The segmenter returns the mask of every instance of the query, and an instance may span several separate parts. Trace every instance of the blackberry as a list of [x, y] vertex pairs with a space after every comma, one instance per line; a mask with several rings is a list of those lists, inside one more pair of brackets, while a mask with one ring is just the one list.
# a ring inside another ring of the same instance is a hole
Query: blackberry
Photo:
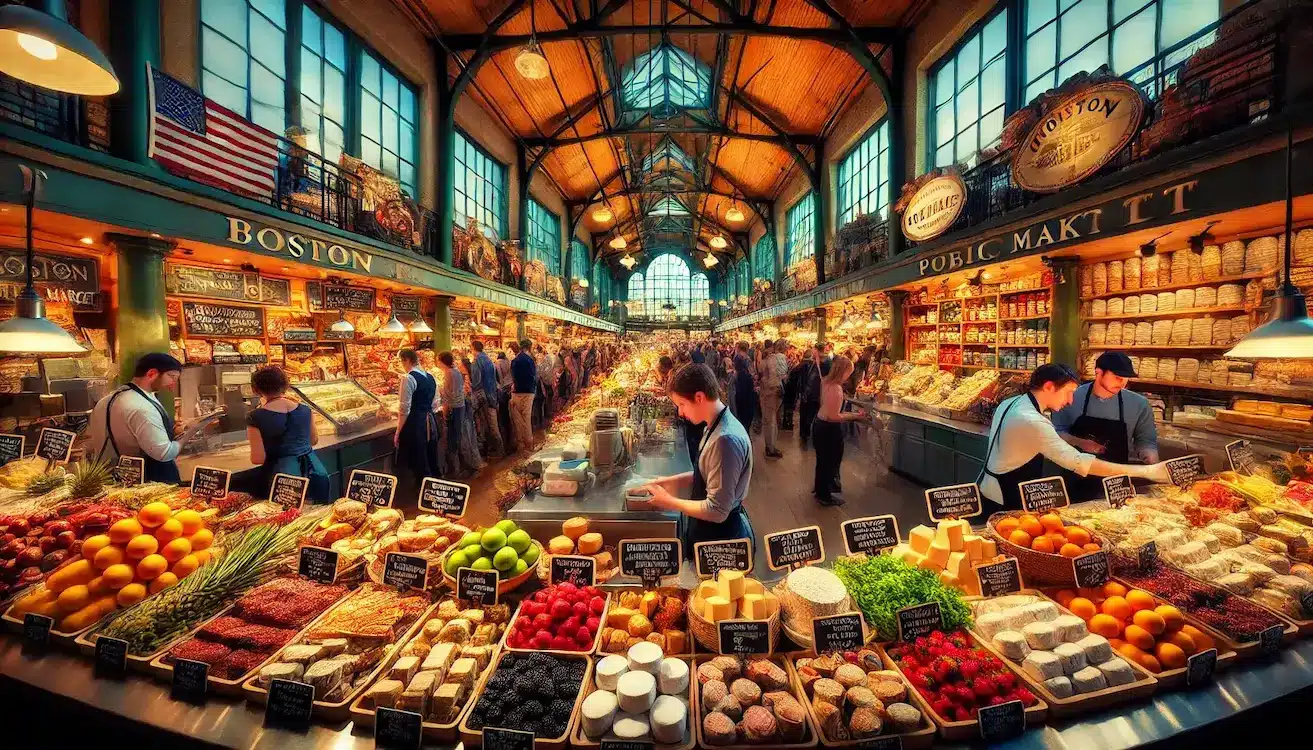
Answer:
[[572, 701], [557, 699], [550, 702], [547, 708], [547, 715], [552, 718], [567, 721], [572, 714], [574, 705]]
[[501, 706], [495, 706], [489, 708], [489, 709], [484, 716], [484, 721], [489, 724], [496, 725], [504, 716]]
[[577, 695], [579, 688], [579, 680], [574, 680], [566, 679], [557, 681], [555, 687], [555, 698], [573, 698]]
[[540, 737], [549, 738], [557, 737], [564, 734], [567, 723], [566, 721], [545, 717], [538, 721], [536, 727], [536, 735]]
[[523, 703], [519, 709], [527, 719], [536, 719], [542, 716], [545, 709], [542, 703], [537, 700], [528, 700]]

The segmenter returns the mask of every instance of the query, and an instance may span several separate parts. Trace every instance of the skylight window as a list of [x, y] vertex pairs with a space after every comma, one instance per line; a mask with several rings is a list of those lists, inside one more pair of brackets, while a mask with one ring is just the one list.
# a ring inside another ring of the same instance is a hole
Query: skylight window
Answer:
[[709, 68], [681, 49], [668, 43], [662, 43], [633, 61], [623, 77], [622, 86], [622, 104], [627, 113], [649, 113], [659, 116], [669, 116], [685, 110], [707, 109], [710, 104], [711, 76]]
[[663, 172], [681, 169], [690, 173], [694, 173], [693, 163], [690, 157], [672, 140], [667, 136], [661, 140], [653, 151], [643, 159], [643, 171], [648, 172]]
[[648, 212], [648, 216], [685, 217], [691, 214], [684, 205], [674, 198], [668, 196], [659, 200]]

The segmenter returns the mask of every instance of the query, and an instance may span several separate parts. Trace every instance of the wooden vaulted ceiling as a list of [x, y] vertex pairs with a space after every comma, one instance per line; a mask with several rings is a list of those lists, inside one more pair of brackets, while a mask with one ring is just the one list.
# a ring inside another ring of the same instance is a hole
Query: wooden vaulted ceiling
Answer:
[[[464, 91], [505, 125], [527, 148], [528, 157], [558, 186], [567, 202], [584, 205], [583, 225], [606, 239], [617, 233], [625, 236], [629, 253], [670, 241], [669, 224], [646, 214], [664, 195], [671, 195], [692, 212], [686, 246], [695, 233], [698, 252], [714, 252], [708, 243], [718, 234], [731, 242], [720, 258], [745, 252], [743, 234], [806, 163], [815, 163], [814, 143], [873, 81], [852, 47], [836, 42], [842, 32], [893, 30], [908, 15], [917, 0], [394, 0], [454, 54], [447, 72], [453, 82], [472, 64], [476, 66]], [[660, 118], [636, 116], [621, 105], [621, 80], [634, 61], [662, 44], [678, 48], [702, 64], [711, 75], [711, 108]], [[550, 78], [529, 80], [516, 71], [515, 61], [523, 45], [508, 42], [534, 33], [551, 68]], [[644, 159], [668, 137], [689, 158], [694, 170], [655, 175], [642, 169]], [[889, 70], [888, 48], [871, 34], [860, 37], [867, 52]], [[592, 220], [593, 210], [604, 203], [615, 213], [615, 220], [602, 224]], [[746, 220], [730, 223], [725, 213], [737, 204]], [[666, 193], [650, 192], [649, 183], [664, 176]], [[603, 241], [599, 246], [609, 255], [620, 254]], [[662, 128], [701, 131], [661, 133]], [[639, 132], [599, 136], [620, 129]]]

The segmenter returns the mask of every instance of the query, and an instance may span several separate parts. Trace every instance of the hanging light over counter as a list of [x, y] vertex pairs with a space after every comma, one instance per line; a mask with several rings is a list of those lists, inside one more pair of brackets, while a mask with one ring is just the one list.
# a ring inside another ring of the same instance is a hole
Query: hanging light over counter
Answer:
[[410, 325], [410, 331], [413, 333], [432, 333], [433, 329], [429, 326], [422, 316]]
[[709, 243], [712, 248], [719, 249], [723, 249], [727, 246], [727, 242], [723, 236], [717, 235], [712, 237]]
[[345, 311], [343, 310], [339, 312], [339, 319], [331, 324], [330, 330], [334, 332], [340, 332], [344, 333], [349, 332], [355, 332], [355, 327], [351, 322], [345, 318]]
[[719, 261], [714, 254], [706, 253], [703, 259], [704, 266], [709, 269], [717, 265]]
[[407, 331], [406, 327], [398, 318], [394, 309], [392, 315], [385, 325], [379, 329], [379, 333], [394, 335], [403, 334]]
[[744, 213], [738, 208], [736, 201], [732, 201], [732, 206], [726, 211], [726, 218], [728, 221], [736, 223], [744, 221], [745, 217]]
[[591, 215], [592, 219], [596, 222], [604, 224], [609, 223], [614, 219], [614, 214], [608, 206], [602, 205], [594, 210]]
[[515, 60], [515, 67], [521, 76], [529, 80], [539, 80], [547, 78], [550, 74], [550, 66], [536, 38], [536, 18], [534, 9], [535, 4], [530, 2], [531, 22], [531, 33], [528, 45], [520, 49]]
[[[93, 42], [56, 13], [47, 13], [12, 3], [0, 8], [0, 71], [22, 81], [59, 92], [89, 96], [106, 96], [119, 92], [120, 83], [108, 59]], [[51, 4], [62, 9], [63, 2]]]

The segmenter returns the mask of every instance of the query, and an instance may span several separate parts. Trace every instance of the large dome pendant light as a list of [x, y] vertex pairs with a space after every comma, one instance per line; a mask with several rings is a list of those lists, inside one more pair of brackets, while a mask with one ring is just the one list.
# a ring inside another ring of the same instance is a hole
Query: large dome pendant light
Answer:
[[60, 326], [44, 317], [44, 302], [34, 286], [34, 257], [33, 218], [36, 196], [45, 178], [45, 173], [20, 164], [24, 185], [26, 257], [26, 285], [16, 298], [15, 316], [0, 324], [0, 353], [11, 354], [84, 354], [86, 351], [73, 336]]
[[121, 85], [109, 61], [100, 49], [84, 35], [68, 23], [64, 0], [45, 0], [46, 12], [11, 3], [0, 8], [0, 71], [22, 81], [55, 91], [86, 96], [104, 96], [117, 93]]
[[536, 38], [536, 21], [534, 3], [530, 1], [531, 23], [531, 33], [528, 45], [520, 50], [515, 59], [515, 66], [520, 75], [529, 80], [541, 80], [547, 78], [550, 74], [550, 66]]
[[1283, 261], [1283, 281], [1273, 301], [1273, 313], [1270, 320], [1251, 332], [1226, 353], [1227, 357], [1254, 359], [1293, 358], [1313, 358], [1313, 322], [1308, 317], [1305, 297], [1291, 281], [1291, 271], [1293, 247], [1293, 193], [1292, 189], [1293, 129], [1288, 127], [1286, 151], [1286, 191], [1285, 242]]
[[744, 213], [737, 207], [736, 199], [732, 199], [732, 204], [726, 213], [726, 219], [731, 222], [736, 223], [744, 221], [745, 217]]
[[621, 250], [627, 247], [627, 242], [623, 236], [624, 235], [616, 234], [609, 242], [610, 247], [617, 250]]
[[591, 215], [593, 220], [600, 224], [609, 224], [614, 218], [614, 214], [607, 204], [604, 203], [593, 211]]

